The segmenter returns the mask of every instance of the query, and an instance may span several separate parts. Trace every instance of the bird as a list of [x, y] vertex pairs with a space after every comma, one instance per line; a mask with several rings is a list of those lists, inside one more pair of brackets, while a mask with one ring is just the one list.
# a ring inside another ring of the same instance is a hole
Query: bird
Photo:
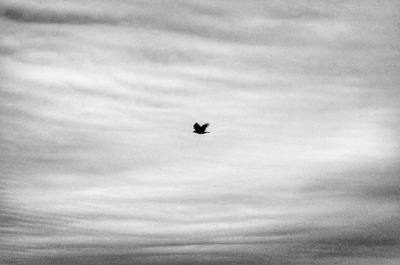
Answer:
[[210, 133], [208, 132], [205, 131], [208, 126], [209, 126], [209, 123], [206, 123], [201, 126], [196, 122], [193, 126], [194, 130], [193, 133], [201, 134]]

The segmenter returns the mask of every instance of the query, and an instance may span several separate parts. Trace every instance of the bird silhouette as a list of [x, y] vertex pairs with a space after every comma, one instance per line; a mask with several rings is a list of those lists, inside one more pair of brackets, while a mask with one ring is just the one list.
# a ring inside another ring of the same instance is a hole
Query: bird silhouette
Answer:
[[205, 131], [206, 129], [209, 125], [209, 123], [206, 123], [201, 126], [196, 122], [193, 127], [194, 129], [193, 133], [201, 134], [210, 133], [208, 132]]

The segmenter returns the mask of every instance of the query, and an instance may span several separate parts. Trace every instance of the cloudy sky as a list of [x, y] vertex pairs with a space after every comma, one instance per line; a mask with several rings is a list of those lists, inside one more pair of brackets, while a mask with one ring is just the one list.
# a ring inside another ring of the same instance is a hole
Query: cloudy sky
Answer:
[[[283, 1], [199, 0], [185, 1], [129, 0], [0, 0], [0, 264], [109, 264], [254, 264], [358, 264], [362, 265], [399, 264], [400, 230], [399, 127], [400, 107], [400, 3], [396, 0]], [[192, 124], [210, 122], [210, 134], [202, 135], [193, 134]]]

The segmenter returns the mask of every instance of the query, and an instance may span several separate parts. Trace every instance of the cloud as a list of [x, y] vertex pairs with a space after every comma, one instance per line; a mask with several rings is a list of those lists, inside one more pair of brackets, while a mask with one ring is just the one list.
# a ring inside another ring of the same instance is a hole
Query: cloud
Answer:
[[53, 10], [51, 11], [49, 10], [29, 9], [13, 7], [5, 7], [2, 11], [2, 16], [6, 18], [17, 22], [26, 23], [38, 23], [61, 24], [114, 24], [114, 21], [106, 18], [102, 18], [91, 16], [87, 14], [71, 13], [70, 14], [62, 12], [57, 13]]
[[[99, 264], [103, 263], [168, 264], [341, 264], [396, 263], [398, 200], [398, 91], [396, 36], [397, 2], [388, 1], [378, 7], [372, 2], [349, 1], [345, 3], [311, 2], [307, 4], [277, 1], [201, 1], [167, 3], [163, 1], [46, 1], [1, 1], [3, 29], [0, 44], [0, 143], [2, 150], [0, 157], [0, 262], [20, 264]], [[197, 137], [191, 132], [194, 121], [210, 122], [213, 131], [206, 137]]]

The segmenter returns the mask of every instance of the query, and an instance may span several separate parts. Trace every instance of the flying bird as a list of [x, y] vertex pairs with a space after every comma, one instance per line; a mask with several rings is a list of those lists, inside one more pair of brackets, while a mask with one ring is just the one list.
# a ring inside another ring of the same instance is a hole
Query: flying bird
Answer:
[[194, 127], [194, 129], [193, 133], [201, 134], [210, 133], [205, 131], [206, 129], [209, 125], [209, 123], [204, 124], [201, 126], [196, 122], [193, 127]]

